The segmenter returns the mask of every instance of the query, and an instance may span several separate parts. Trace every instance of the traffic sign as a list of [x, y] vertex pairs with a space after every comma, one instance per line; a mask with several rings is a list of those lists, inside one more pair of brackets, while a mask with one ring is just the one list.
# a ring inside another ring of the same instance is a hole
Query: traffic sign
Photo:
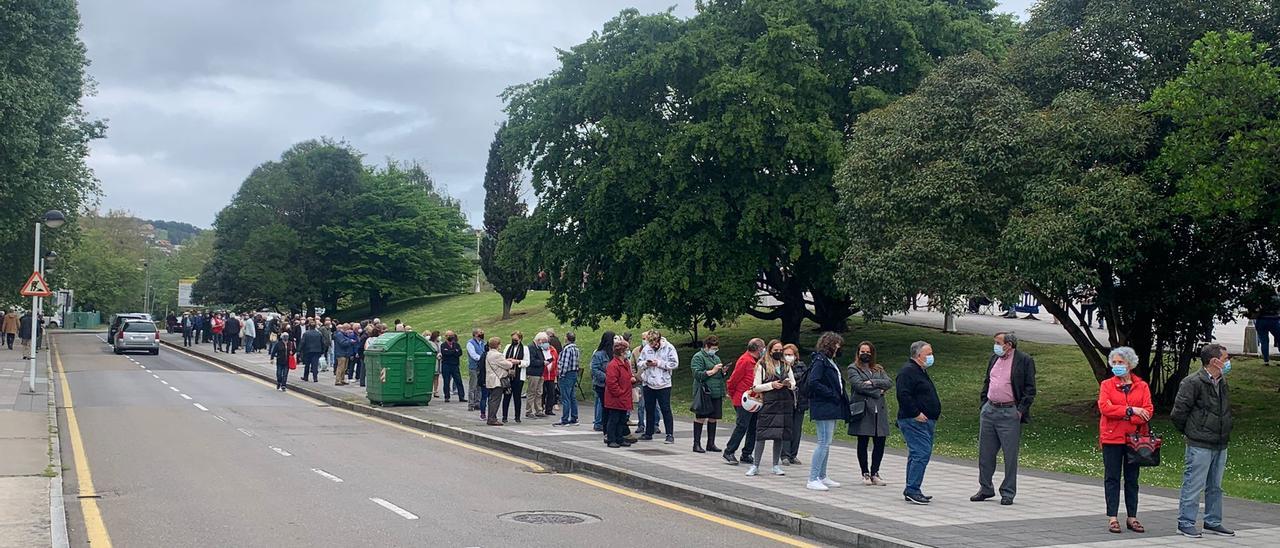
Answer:
[[53, 295], [44, 279], [39, 272], [34, 272], [22, 287], [20, 294], [27, 297], [48, 297]]

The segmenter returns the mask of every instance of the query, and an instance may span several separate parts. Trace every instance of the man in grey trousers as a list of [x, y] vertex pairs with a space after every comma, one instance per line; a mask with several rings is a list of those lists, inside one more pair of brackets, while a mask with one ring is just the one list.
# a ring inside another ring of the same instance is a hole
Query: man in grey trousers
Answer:
[[1035, 363], [1032, 357], [1017, 349], [1018, 339], [1013, 332], [1000, 332], [993, 337], [993, 352], [980, 396], [979, 469], [979, 491], [969, 499], [973, 502], [980, 502], [996, 497], [992, 481], [998, 452], [1004, 450], [1004, 476], [999, 492], [1002, 505], [1012, 505], [1016, 494], [1017, 472], [1022, 426], [1030, 420], [1029, 410], [1036, 394]]

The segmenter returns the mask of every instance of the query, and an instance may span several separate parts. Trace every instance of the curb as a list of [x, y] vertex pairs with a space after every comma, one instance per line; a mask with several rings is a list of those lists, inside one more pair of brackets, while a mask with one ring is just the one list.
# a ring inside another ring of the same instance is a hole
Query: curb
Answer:
[[[814, 517], [805, 516], [767, 505], [631, 471], [619, 467], [449, 425], [400, 414], [386, 409], [340, 399], [314, 390], [303, 385], [291, 386], [291, 390], [335, 407], [390, 421], [422, 431], [444, 436], [475, 445], [497, 450], [542, 464], [558, 473], [579, 473], [721, 514], [727, 513], [752, 524], [774, 529], [791, 535], [834, 545], [862, 548], [928, 548], [928, 545], [903, 540]], [[276, 381], [273, 376], [218, 358], [187, 350], [181, 346], [161, 339], [161, 344], [179, 352], [214, 362], [239, 372], [271, 382]]]
[[60, 450], [60, 430], [58, 425], [56, 399], [54, 388], [54, 373], [52, 365], [52, 343], [51, 348], [46, 354], [47, 403], [50, 441], [49, 441], [51, 465], [56, 473], [50, 480], [49, 488], [50, 502], [50, 536], [52, 548], [67, 548], [69, 544], [69, 538], [63, 492], [63, 474]]

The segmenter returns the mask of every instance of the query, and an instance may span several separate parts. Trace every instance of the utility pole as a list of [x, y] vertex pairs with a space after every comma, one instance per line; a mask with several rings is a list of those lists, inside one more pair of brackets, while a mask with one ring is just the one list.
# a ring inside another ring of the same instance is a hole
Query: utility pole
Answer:
[[481, 231], [476, 231], [476, 243], [477, 263], [474, 294], [475, 292], [477, 294], [481, 292], [481, 274], [480, 255], [481, 235]]

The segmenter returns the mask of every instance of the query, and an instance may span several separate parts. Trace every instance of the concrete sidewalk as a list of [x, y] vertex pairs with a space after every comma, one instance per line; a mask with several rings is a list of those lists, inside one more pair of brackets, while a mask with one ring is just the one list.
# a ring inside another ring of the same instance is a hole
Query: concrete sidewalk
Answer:
[[[1102, 480], [1026, 469], [1021, 472], [1016, 505], [999, 507], [998, 502], [970, 503], [967, 498], [976, 491], [976, 463], [934, 457], [923, 488], [936, 499], [929, 507], [908, 506], [901, 497], [906, 455], [891, 449], [883, 460], [882, 475], [890, 484], [887, 488], [861, 486], [854, 448], [839, 442], [831, 449], [829, 475], [844, 486], [825, 493], [805, 489], [812, 440], [803, 441], [799, 456], [804, 465], [785, 467], [787, 476], [775, 477], [764, 466], [759, 477], [745, 477], [746, 466], [727, 466], [716, 453], [696, 454], [690, 451], [691, 422], [677, 416], [674, 446], [657, 441], [643, 442], [625, 450], [604, 447], [601, 434], [591, 431], [592, 403], [580, 404], [580, 427], [553, 427], [551, 417], [498, 428], [485, 426], [464, 404], [436, 399], [427, 407], [371, 407], [358, 385], [334, 386], [332, 373], [326, 373], [319, 383], [290, 381], [294, 390], [328, 403], [536, 460], [559, 472], [588, 473], [622, 485], [756, 524], [836, 545], [876, 546], [1005, 547], [1071, 545], [1122, 546], [1150, 546], [1180, 543], [1188, 540], [1176, 535], [1177, 492], [1144, 486], [1141, 507], [1148, 533], [1116, 535], [1106, 532]], [[1196, 544], [1208, 546], [1275, 546], [1274, 536], [1280, 532], [1280, 506], [1228, 498], [1225, 511], [1229, 525], [1241, 530], [1236, 539], [1206, 538]], [[199, 355], [248, 374], [274, 381], [274, 370], [265, 354], [214, 354], [208, 344], [189, 349]], [[724, 446], [732, 427], [721, 427], [717, 443]], [[181, 344], [180, 338], [166, 337], [166, 342]]]
[[0, 347], [0, 547], [66, 546], [65, 519], [60, 510], [55, 512], [51, 504], [51, 497], [61, 493], [61, 471], [55, 447], [57, 433], [51, 388], [47, 379], [49, 355], [44, 349], [39, 354], [35, 394], [28, 393], [28, 360], [23, 360], [20, 346], [16, 343], [13, 351]]

